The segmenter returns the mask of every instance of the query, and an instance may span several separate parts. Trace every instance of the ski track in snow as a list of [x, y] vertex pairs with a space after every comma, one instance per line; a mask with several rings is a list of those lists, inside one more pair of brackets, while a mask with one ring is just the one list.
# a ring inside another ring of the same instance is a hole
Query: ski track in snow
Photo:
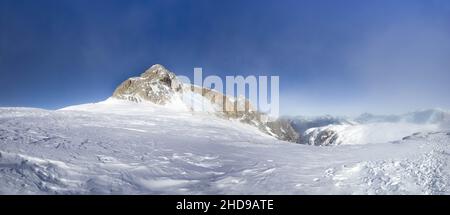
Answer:
[[251, 126], [205, 114], [175, 111], [149, 106], [146, 112], [124, 112], [122, 107], [106, 114], [101, 106], [94, 106], [100, 110], [81, 111], [71, 110], [52, 111], [22, 108], [0, 108], [0, 194], [449, 194], [449, 169], [448, 165], [450, 132], [440, 132], [417, 134], [395, 142], [360, 145], [349, 145], [322, 147], [293, 144], [277, 140]]

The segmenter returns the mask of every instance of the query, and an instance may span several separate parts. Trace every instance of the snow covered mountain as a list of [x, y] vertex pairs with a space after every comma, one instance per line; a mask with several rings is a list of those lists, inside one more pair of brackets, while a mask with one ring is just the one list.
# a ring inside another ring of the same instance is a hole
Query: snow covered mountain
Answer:
[[375, 115], [366, 113], [359, 116], [354, 119], [349, 119], [330, 117], [331, 116], [315, 118], [311, 120], [297, 120], [296, 123], [304, 127], [294, 126], [300, 135], [300, 143], [312, 145], [320, 145], [324, 146], [329, 145], [352, 144], [363, 144], [396, 141], [415, 133], [420, 132], [428, 132], [444, 130], [450, 128], [450, 112], [439, 109], [430, 109], [398, 115]]
[[[179, 82], [175, 75], [160, 65], [154, 65], [140, 76], [128, 79], [119, 86], [110, 98], [102, 102], [72, 106], [54, 111], [29, 108], [0, 108], [0, 194], [450, 194], [450, 167], [449, 163], [450, 145], [449, 112], [436, 109], [394, 116], [363, 115], [354, 119], [341, 117], [286, 117], [273, 121], [261, 121], [262, 114], [254, 110], [243, 112], [223, 111], [224, 106], [238, 104], [238, 99], [228, 97], [218, 92]], [[251, 104], [241, 99], [247, 106], [251, 110]]]
[[367, 124], [359, 124], [329, 125], [321, 127], [307, 129], [303, 135], [304, 144], [325, 146], [330, 145], [343, 145], [347, 144], [349, 145], [364, 144], [388, 142], [400, 140], [405, 137], [418, 132], [427, 132], [440, 131], [439, 125], [431, 124], [422, 124], [400, 123], [371, 123]]
[[[257, 111], [251, 105], [249, 101], [241, 97], [239, 99], [227, 96], [217, 91], [193, 85], [189, 83], [184, 83], [178, 79], [176, 75], [168, 70], [163, 66], [159, 64], [155, 64], [148, 69], [138, 77], [133, 77], [126, 80], [117, 87], [112, 96], [112, 98], [131, 101], [136, 103], [149, 102], [155, 104], [168, 106], [170, 108], [177, 108], [183, 110], [207, 112], [211, 112], [229, 118], [235, 118], [246, 117], [244, 112], [252, 113]], [[236, 105], [245, 105], [247, 111], [238, 111]]]
[[[155, 64], [148, 69], [138, 77], [132, 77], [120, 84], [113, 93], [112, 98], [131, 101], [136, 103], [149, 102], [154, 104], [163, 105], [169, 108], [185, 111], [206, 112], [228, 119], [238, 120], [256, 127], [262, 131], [279, 139], [296, 142], [298, 138], [297, 134], [290, 124], [282, 120], [268, 121], [266, 115], [257, 111], [248, 100], [242, 97], [237, 98], [228, 96], [214, 90], [204, 88], [180, 81], [175, 74], [166, 69], [165, 67], [159, 64]], [[238, 106], [245, 107], [245, 111], [238, 111]]]

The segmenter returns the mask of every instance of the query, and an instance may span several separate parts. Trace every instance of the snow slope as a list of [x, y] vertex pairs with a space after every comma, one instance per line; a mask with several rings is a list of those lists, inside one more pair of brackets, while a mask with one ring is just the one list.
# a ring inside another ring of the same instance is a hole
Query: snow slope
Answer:
[[321, 145], [348, 145], [367, 144], [380, 143], [400, 140], [405, 137], [418, 132], [431, 132], [440, 130], [440, 126], [435, 124], [421, 124], [405, 123], [401, 122], [397, 123], [391, 123], [379, 122], [381, 123], [357, 124], [328, 125], [322, 127], [307, 129], [304, 134], [307, 144], [314, 145], [317, 139], [321, 139]]
[[449, 194], [449, 173], [448, 160], [450, 135], [448, 131], [419, 133], [399, 141], [364, 145], [344, 145], [332, 147], [319, 147], [290, 143], [278, 140], [249, 125], [201, 113], [185, 111], [144, 103], [137, 104], [112, 99], [104, 102], [71, 107], [57, 111], [22, 108], [0, 108], [0, 194], [7, 194]]

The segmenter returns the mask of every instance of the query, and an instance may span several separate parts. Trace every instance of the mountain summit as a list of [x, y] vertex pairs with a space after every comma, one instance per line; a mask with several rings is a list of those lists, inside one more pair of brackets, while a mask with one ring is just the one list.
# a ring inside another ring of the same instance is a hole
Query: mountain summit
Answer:
[[[209, 112], [221, 117], [229, 119], [236, 119], [244, 123], [256, 126], [262, 131], [281, 140], [286, 140], [292, 142], [297, 142], [298, 135], [289, 122], [283, 120], [267, 121], [268, 117], [263, 113], [259, 112], [245, 97], [232, 97], [211, 89], [186, 83], [179, 80], [175, 74], [159, 64], [155, 64], [148, 69], [138, 77], [132, 77], [121, 83], [113, 93], [112, 98], [140, 103], [141, 102], [149, 102], [160, 105], [169, 105], [174, 104], [188, 110], [193, 111]], [[243, 105], [240, 107], [245, 107], [245, 111], [238, 111], [238, 105]]]
[[169, 71], [161, 65], [155, 64], [148, 69], [138, 77], [130, 78], [119, 85], [114, 92], [112, 97], [114, 98], [127, 100], [135, 102], [149, 101], [156, 104], [167, 104], [173, 97], [177, 93], [182, 92], [182, 83], [177, 79], [175, 74]]
[[251, 105], [249, 101], [244, 98], [237, 99], [223, 94], [214, 90], [194, 85], [180, 81], [174, 73], [168, 70], [163, 66], [159, 64], [155, 64], [148, 69], [138, 77], [131, 77], [119, 85], [114, 92], [112, 97], [117, 99], [128, 100], [134, 102], [151, 102], [155, 104], [164, 105], [172, 103], [182, 104], [186, 106], [189, 110], [198, 111], [214, 112], [218, 113], [222, 112], [229, 117], [241, 117], [243, 113], [238, 113], [236, 106], [239, 102], [246, 106], [245, 112], [252, 112], [256, 111]]

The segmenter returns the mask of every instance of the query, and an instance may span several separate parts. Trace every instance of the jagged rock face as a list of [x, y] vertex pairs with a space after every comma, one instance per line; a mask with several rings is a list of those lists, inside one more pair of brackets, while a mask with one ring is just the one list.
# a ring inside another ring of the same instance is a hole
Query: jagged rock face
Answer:
[[[208, 99], [213, 103], [219, 106], [219, 110], [217, 114], [223, 117], [230, 119], [238, 119], [242, 122], [248, 124], [253, 125], [260, 130], [277, 138], [278, 139], [297, 143], [299, 139], [299, 135], [292, 126], [291, 121], [282, 119], [278, 119], [273, 121], [268, 121], [263, 119], [269, 118], [264, 114], [257, 111], [247, 99], [243, 98], [231, 98], [223, 94], [213, 90], [204, 88], [191, 85], [191, 91], [201, 94], [204, 97]], [[237, 106], [241, 106], [240, 110]]]
[[322, 128], [324, 129], [319, 128], [315, 128], [305, 132], [304, 136], [300, 138], [300, 142], [304, 144], [320, 146], [336, 145], [340, 144], [336, 142], [336, 141], [338, 137], [338, 132], [337, 134], [334, 130], [327, 128]]
[[[201, 95], [213, 104], [217, 106], [217, 111], [222, 112], [226, 116], [232, 118], [238, 118], [243, 116], [247, 113], [256, 111], [248, 100], [244, 98], [245, 99], [236, 100], [235, 98], [231, 98], [217, 91], [206, 88], [199, 87], [194, 85], [189, 85], [184, 87], [184, 91], [190, 91], [197, 94]], [[238, 105], [243, 105], [245, 111], [238, 111], [241, 110], [237, 108]]]
[[131, 78], [125, 81], [117, 87], [113, 94], [113, 98], [123, 99], [132, 101], [136, 102], [145, 101], [150, 101], [156, 104], [165, 104], [169, 102], [172, 98], [174, 94], [178, 92], [183, 92], [182, 83], [178, 80], [174, 74], [166, 69], [162, 66], [157, 64], [153, 66], [147, 70], [139, 77]]
[[[241, 100], [229, 97], [219, 92], [210, 89], [188, 84], [184, 84], [179, 80], [177, 79], [176, 75], [165, 68], [161, 65], [157, 64], [151, 67], [138, 77], [130, 78], [118, 86], [113, 94], [114, 99], [115, 98], [128, 100], [136, 102], [149, 101], [156, 104], [166, 104], [175, 96], [183, 97], [183, 93], [191, 92], [200, 95], [217, 107], [216, 111], [220, 112], [226, 116], [232, 118], [238, 118], [243, 117], [250, 112], [256, 111], [251, 105], [249, 101], [245, 99]], [[238, 111], [237, 106], [240, 105], [245, 105], [245, 111]]]
[[269, 127], [273, 133], [277, 135], [279, 139], [291, 142], [300, 143], [300, 134], [296, 131], [292, 125], [292, 121], [291, 120], [283, 119], [278, 119], [274, 121], [267, 122], [267, 127]]

